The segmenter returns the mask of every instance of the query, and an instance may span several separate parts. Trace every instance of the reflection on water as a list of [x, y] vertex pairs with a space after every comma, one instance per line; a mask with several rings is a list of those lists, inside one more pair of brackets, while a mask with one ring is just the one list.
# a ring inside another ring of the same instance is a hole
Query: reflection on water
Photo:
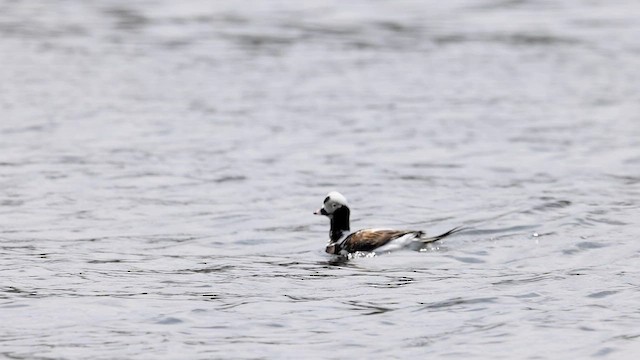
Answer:
[[[63, 1], [23, 2], [0, 1], [0, 109], [0, 267], [4, 281], [0, 286], [1, 355], [8, 358], [345, 357], [453, 357], [462, 358], [595, 357], [628, 358], [637, 353], [638, 223], [640, 164], [638, 28], [636, 3], [500, 1], [412, 2], [269, 1], [252, 4], [190, 0], [186, 2]], [[352, 202], [352, 229], [384, 226], [423, 229], [433, 235], [460, 224], [470, 228], [422, 252], [399, 252], [346, 259], [325, 255], [327, 224], [311, 214], [319, 198], [331, 190], [340, 190]]]

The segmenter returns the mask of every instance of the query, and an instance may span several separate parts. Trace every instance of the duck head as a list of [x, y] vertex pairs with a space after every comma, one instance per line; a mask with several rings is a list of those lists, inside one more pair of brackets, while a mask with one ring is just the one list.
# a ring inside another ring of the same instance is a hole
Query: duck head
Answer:
[[333, 191], [333, 192], [328, 193], [324, 200], [323, 205], [321, 208], [314, 212], [314, 214], [327, 216], [330, 220], [331, 225], [330, 232], [330, 237], [332, 241], [336, 241], [340, 239], [345, 232], [349, 232], [350, 228], [349, 220], [350, 216], [350, 210], [346, 198], [338, 192]]

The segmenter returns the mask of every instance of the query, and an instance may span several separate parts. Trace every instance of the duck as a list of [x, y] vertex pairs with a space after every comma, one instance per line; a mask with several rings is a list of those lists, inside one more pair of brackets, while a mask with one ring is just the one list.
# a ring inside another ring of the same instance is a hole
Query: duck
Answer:
[[328, 193], [324, 199], [322, 207], [314, 212], [315, 215], [322, 215], [330, 218], [329, 242], [325, 250], [329, 254], [345, 256], [359, 252], [364, 253], [387, 252], [402, 248], [407, 248], [415, 250], [420, 250], [427, 244], [440, 240], [464, 229], [456, 227], [439, 235], [428, 237], [426, 233], [420, 230], [363, 229], [354, 232], [350, 232], [350, 209], [346, 198], [336, 190]]

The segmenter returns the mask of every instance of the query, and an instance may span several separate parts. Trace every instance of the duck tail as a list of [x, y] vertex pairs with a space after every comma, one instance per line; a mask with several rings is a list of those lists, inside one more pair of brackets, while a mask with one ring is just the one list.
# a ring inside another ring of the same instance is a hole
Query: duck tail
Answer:
[[459, 226], [439, 235], [429, 237], [421, 238], [420, 241], [421, 243], [425, 244], [437, 241], [442, 239], [450, 235], [457, 233], [461, 231], [466, 230], [466, 228], [461, 226]]

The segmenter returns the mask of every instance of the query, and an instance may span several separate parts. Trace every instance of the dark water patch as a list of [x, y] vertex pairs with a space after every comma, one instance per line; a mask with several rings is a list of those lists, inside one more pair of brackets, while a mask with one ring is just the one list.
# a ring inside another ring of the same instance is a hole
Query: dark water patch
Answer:
[[[640, 164], [640, 156], [631, 156], [631, 157], [624, 159], [623, 163], [624, 162], [626, 164], [635, 165]], [[635, 184], [639, 182], [635, 179], [633, 179], [633, 184]], [[640, 53], [640, 47], [636, 52], [639, 53]]]
[[[17, 296], [23, 298], [45, 298], [51, 295], [44, 294], [35, 290], [25, 290], [17, 288], [11, 287], [6, 288], [9, 291], [0, 291], [0, 298], [7, 299]], [[35, 279], [38, 280], [44, 280], [42, 279]]]
[[547, 176], [543, 174], [534, 174], [532, 177], [512, 179], [504, 183], [497, 185], [498, 187], [507, 189], [518, 188], [523, 188], [531, 185], [532, 184], [550, 184], [555, 183], [559, 180], [556, 178], [551, 176]]
[[471, 298], [467, 298], [457, 297], [448, 300], [430, 303], [426, 303], [420, 302], [419, 304], [423, 305], [427, 305], [422, 307], [414, 311], [429, 310], [438, 310], [443, 309], [454, 308], [458, 309], [460, 305], [492, 304], [496, 302], [497, 298], [495, 297]]
[[90, 162], [86, 157], [77, 155], [64, 155], [59, 157], [55, 160], [61, 164], [88, 165]]
[[579, 19], [575, 19], [570, 22], [580, 28], [593, 29], [620, 28], [628, 28], [634, 25], [633, 21], [628, 19], [616, 18], [607, 19], [605, 18], [583, 18]]
[[573, 45], [582, 44], [581, 40], [575, 38], [555, 36], [546, 34], [531, 34], [524, 33], [520, 34], [515, 34], [508, 36], [499, 36], [495, 38], [499, 42], [503, 42], [514, 45], [562, 45], [564, 46], [569, 45]]
[[273, 275], [273, 277], [289, 279], [304, 280], [324, 281], [324, 280], [340, 278], [340, 275], [333, 274], [319, 273], [310, 273], [308, 274], [299, 274], [295, 275], [289, 274], [277, 274]]
[[242, 245], [258, 245], [263, 244], [268, 242], [268, 240], [263, 238], [254, 238], [250, 239], [240, 239], [235, 241], [235, 244]]
[[371, 282], [367, 284], [372, 287], [379, 288], [398, 288], [406, 286], [410, 284], [416, 280], [410, 277], [390, 277], [387, 280], [379, 283]]
[[283, 226], [271, 227], [261, 228], [255, 229], [259, 231], [270, 232], [286, 233], [291, 232], [307, 232], [309, 231], [311, 227], [307, 225], [295, 225], [291, 226]]
[[557, 46], [580, 45], [584, 42], [575, 38], [557, 36], [546, 34], [520, 33], [518, 34], [478, 34], [474, 35], [468, 34], [450, 34], [437, 36], [433, 38], [434, 42], [441, 45], [459, 45], [465, 43], [491, 43], [500, 44], [508, 46]]
[[593, 293], [588, 295], [587, 297], [592, 298], [602, 298], [610, 296], [618, 293], [618, 291], [601, 291], [599, 292]]
[[579, 249], [566, 249], [561, 252], [565, 255], [574, 255], [579, 253], [582, 251]]
[[0, 206], [16, 207], [24, 204], [24, 201], [20, 200], [14, 200], [6, 199], [8, 200], [4, 200], [0, 201]]
[[251, 304], [254, 302], [252, 301], [242, 300], [240, 301], [223, 304], [216, 309], [223, 310], [229, 310], [246, 305]]
[[[206, 114], [216, 114], [219, 112], [218, 108], [210, 104], [205, 101], [199, 100], [192, 100], [189, 105], [189, 109], [195, 112], [200, 112]], [[225, 155], [226, 151], [224, 150], [218, 150], [213, 152], [212, 150], [211, 155]], [[201, 58], [201, 61], [205, 63], [215, 63], [215, 59]]]
[[323, 298], [306, 296], [295, 296], [287, 294], [284, 294], [284, 296], [294, 302], [312, 302], [317, 301], [324, 300]]
[[[9, 304], [4, 304], [0, 305], [0, 308], [13, 309], [29, 307], [31, 305], [23, 304], [15, 304], [11, 303]], [[1, 343], [1, 339], [0, 341]]]
[[280, 24], [280, 27], [284, 29], [292, 29], [302, 33], [300, 38], [305, 40], [314, 39], [321, 39], [341, 37], [351, 37], [362, 34], [363, 29], [356, 24], [351, 26], [347, 25], [340, 25], [334, 24], [333, 26], [319, 23], [301, 22], [294, 22], [290, 21], [285, 23]]
[[10, 286], [6, 287], [1, 288], [1, 291], [7, 293], [27, 293], [27, 291], [22, 290], [16, 287]]
[[424, 32], [424, 27], [420, 25], [415, 24], [403, 23], [391, 21], [377, 21], [372, 23], [373, 26], [383, 30], [395, 33], [404, 34], [418, 34]]
[[542, 237], [547, 236], [557, 235], [557, 232], [549, 232], [541, 233], [535, 232], [530, 235], [530, 236], [534, 238]]
[[[333, 272], [325, 272], [324, 269], [335, 269], [328, 266], [326, 268], [320, 269], [313, 267], [299, 266], [299, 263], [270, 263], [272, 264], [264, 263], [272, 268], [269, 276], [273, 278], [284, 279], [307, 280], [323, 280], [335, 278], [339, 278], [340, 274]], [[262, 272], [248, 272], [243, 276], [253, 278], [264, 278], [265, 274]], [[353, 279], [354, 278], [364, 275], [355, 273], [350, 275]]]
[[474, 5], [470, 7], [470, 9], [477, 10], [490, 10], [507, 9], [520, 8], [524, 6], [528, 6], [532, 4], [532, 0], [496, 0], [492, 1], [488, 1], [478, 5]]
[[474, 257], [468, 257], [452, 256], [448, 256], [458, 261], [469, 264], [476, 264], [485, 263], [485, 261], [481, 259]]
[[[316, 269], [310, 268], [309, 269], [306, 265], [299, 261], [293, 260], [264, 260], [263, 263], [266, 264], [279, 267], [290, 268], [301, 268], [307, 270], [314, 270]], [[300, 265], [304, 265], [305, 266], [300, 266]]]
[[513, 278], [502, 280], [496, 282], [492, 282], [492, 285], [498, 286], [503, 285], [509, 285], [526, 284], [549, 280], [561, 280], [565, 278], [562, 276], [555, 275], [551, 273], [543, 273], [531, 276], [525, 276], [517, 278]]
[[595, 224], [585, 218], [574, 218], [573, 220], [567, 223], [561, 225], [570, 225], [580, 227], [590, 227], [590, 228], [595, 226]]
[[196, 39], [190, 38], [186, 39], [184, 38], [182, 39], [174, 39], [166, 40], [159, 42], [159, 45], [163, 46], [169, 50], [176, 51], [180, 50], [181, 48], [185, 48], [193, 44], [193, 42], [197, 41]]
[[[430, 336], [423, 336], [410, 339], [407, 343], [407, 347], [428, 347], [443, 341], [445, 341], [452, 337], [455, 337], [463, 335], [472, 335], [478, 333], [484, 333], [494, 329], [500, 328], [508, 325], [507, 323], [499, 322], [498, 323], [474, 325], [469, 325], [462, 328], [459, 328], [454, 331], [446, 331], [437, 333]], [[453, 358], [467, 358], [472, 355], [470, 353], [462, 352], [448, 352], [447, 357], [451, 356]], [[497, 334], [492, 336], [502, 337], [508, 334]]]
[[411, 181], [416, 181], [421, 182], [427, 184], [435, 184], [435, 178], [431, 176], [417, 175], [403, 175], [396, 177], [400, 180]]
[[605, 218], [598, 218], [590, 216], [586, 216], [585, 220], [594, 223], [601, 223], [614, 226], [622, 226], [629, 225], [629, 223], [613, 219]]
[[[8, 37], [48, 40], [61, 40], [67, 38], [73, 38], [84, 37], [90, 34], [89, 33], [88, 29], [78, 24], [68, 24], [52, 27], [46, 24], [34, 21], [24, 22], [14, 21], [16, 22], [4, 22], [0, 23], [0, 33]], [[51, 43], [46, 43], [47, 45], [51, 45]]]
[[341, 303], [348, 305], [350, 310], [354, 310], [358, 311], [362, 315], [376, 315], [386, 313], [395, 310], [395, 309], [388, 307], [368, 302], [357, 301], [353, 300], [348, 300]]
[[520, 298], [524, 299], [540, 297], [541, 295], [535, 292], [530, 292], [528, 293], [527, 293], [519, 295], [514, 295], [512, 296], [516, 298]]
[[520, 233], [525, 230], [535, 229], [539, 226], [536, 225], [518, 225], [514, 226], [501, 228], [489, 229], [472, 228], [464, 231], [466, 235], [478, 235], [497, 234], [509, 232], [510, 233]]
[[160, 235], [148, 235], [141, 237], [126, 237], [121, 240], [126, 240], [128, 239], [132, 241], [143, 240], [149, 244], [168, 243], [175, 244], [189, 242], [194, 240], [201, 239], [202, 237], [190, 235], [191, 234], [177, 234], [173, 235], [169, 234], [164, 234]]
[[150, 24], [150, 19], [132, 8], [128, 7], [115, 6], [103, 9], [104, 13], [115, 20], [114, 26], [117, 29], [125, 31], [138, 31], [142, 28]]
[[222, 26], [226, 26], [245, 25], [250, 24], [251, 20], [240, 15], [229, 13], [223, 13], [221, 14], [201, 14], [181, 16], [179, 15], [165, 17], [161, 19], [154, 19], [154, 23], [162, 23], [174, 25], [203, 24], [206, 24]]
[[465, 165], [454, 163], [447, 163], [427, 162], [418, 162], [410, 164], [411, 167], [417, 168], [438, 169], [456, 169], [461, 168]]
[[585, 326], [579, 326], [578, 329], [582, 331], [593, 332], [591, 331], [595, 331], [597, 330], [591, 327]]
[[444, 339], [446, 337], [442, 334], [437, 335], [439, 336], [427, 336], [415, 338], [408, 341], [407, 342], [406, 346], [411, 347], [427, 347], [435, 343], [440, 340]]
[[[393, 219], [407, 227], [427, 228], [427, 227], [431, 228], [433, 226], [442, 226], [443, 223], [450, 223], [454, 221], [459, 222], [455, 217], [451, 216], [438, 216], [438, 214], [434, 214], [429, 217], [428, 221], [424, 220], [416, 221], [402, 221], [402, 219]], [[445, 231], [433, 231], [429, 230], [428, 235], [438, 234]], [[474, 228], [470, 227], [465, 227], [460, 231], [461, 234]], [[424, 211], [420, 205], [415, 207], [419, 211]], [[413, 207], [406, 206], [409, 208], [415, 208]]]
[[586, 275], [591, 272], [591, 269], [585, 268], [581, 268], [577, 269], [574, 269], [567, 272], [567, 275], [576, 276], [581, 276]]
[[571, 201], [567, 200], [556, 200], [554, 201], [550, 201], [540, 205], [533, 207], [534, 212], [535, 211], [546, 211], [556, 209], [564, 208], [569, 206], [572, 204]]
[[357, 267], [353, 262], [349, 261], [352, 260], [347, 257], [337, 256], [331, 256], [328, 260], [319, 262], [316, 264], [322, 266], [329, 269], [332, 268], [357, 268]]
[[601, 357], [608, 356], [612, 353], [616, 352], [617, 350], [617, 349], [609, 347], [603, 347], [603, 348], [599, 350], [592, 355], [594, 357]]
[[559, 139], [551, 137], [544, 137], [540, 135], [526, 135], [524, 136], [511, 137], [508, 141], [515, 143], [519, 143], [528, 144], [534, 149], [538, 152], [556, 152], [557, 149], [561, 148], [565, 148], [574, 145], [573, 141], [569, 139]]
[[184, 321], [178, 318], [172, 317], [166, 317], [155, 321], [156, 324], [167, 325], [172, 325], [177, 324], [185, 322]]
[[586, 250], [597, 249], [605, 247], [610, 246], [610, 244], [599, 243], [595, 242], [590, 242], [586, 241], [584, 242], [580, 242], [576, 244], [576, 247], [581, 250]]
[[24, 163], [10, 162], [4, 161], [0, 161], [0, 167], [17, 167], [25, 165]]
[[247, 180], [247, 177], [242, 175], [233, 175], [229, 176], [225, 176], [218, 178], [214, 179], [213, 182], [218, 183], [237, 182]]
[[229, 271], [235, 268], [234, 266], [228, 265], [222, 265], [218, 266], [214, 266], [200, 269], [187, 269], [179, 271], [179, 272], [186, 273], [216, 273]]
[[53, 131], [56, 127], [54, 123], [46, 123], [42, 124], [25, 126], [19, 126], [0, 129], [0, 133], [7, 134], [12, 134], [17, 135], [17, 134], [34, 132], [39, 133], [44, 132]]
[[88, 260], [87, 263], [94, 264], [102, 264], [113, 263], [117, 263], [128, 262], [120, 259], [107, 259], [105, 260]]
[[274, 35], [258, 34], [236, 34], [230, 35], [230, 34], [225, 36], [234, 41], [238, 42], [241, 46], [250, 48], [273, 47], [281, 47], [291, 45], [298, 39], [293, 37], [287, 37]]
[[631, 340], [636, 341], [634, 340], [640, 339], [640, 333], [636, 334], [628, 334], [620, 335], [613, 337], [613, 339], [618, 340]]
[[608, 305], [598, 304], [589, 304], [585, 306], [589, 308], [594, 308], [600, 310], [605, 310], [609, 309], [609, 307]]

